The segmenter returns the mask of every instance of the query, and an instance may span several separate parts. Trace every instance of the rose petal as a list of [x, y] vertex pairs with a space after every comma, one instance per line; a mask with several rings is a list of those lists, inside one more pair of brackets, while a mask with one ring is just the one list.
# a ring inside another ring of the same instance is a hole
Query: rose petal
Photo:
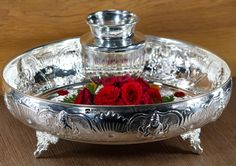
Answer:
[[85, 87], [86, 88], [82, 88], [84, 89], [80, 91], [76, 98], [74, 103], [77, 104], [89, 104], [87, 105], [92, 104], [92, 95], [90, 91]]
[[121, 96], [123, 100], [126, 103], [124, 104], [131, 105], [135, 105], [140, 104], [141, 99], [142, 95], [142, 87], [138, 82], [132, 81], [130, 82], [128, 82], [123, 85], [121, 89], [122, 93]]
[[143, 79], [139, 77], [139, 78], [136, 79], [137, 82], [139, 82], [143, 89], [143, 92], [146, 92], [150, 87], [150, 85], [145, 81], [143, 80], [145, 79]]
[[117, 100], [116, 105], [125, 105], [125, 103], [122, 99], [118, 99], [118, 102]]
[[116, 85], [116, 84], [118, 81], [117, 77], [113, 76], [109, 77], [106, 77], [101, 79], [101, 83], [105, 86], [110, 85]]
[[130, 82], [135, 80], [129, 75], [128, 74], [121, 76], [117, 76], [118, 81], [119, 85], [117, 86], [121, 86], [125, 83]]
[[181, 91], [178, 91], [174, 93], [174, 96], [177, 97], [184, 97], [185, 95], [185, 93]]
[[94, 103], [98, 105], [115, 105], [116, 102], [120, 94], [120, 89], [114, 86], [108, 85], [106, 86], [105, 86], [101, 89], [99, 91], [95, 96], [94, 99]]
[[64, 96], [70, 93], [66, 90], [62, 89], [63, 90], [58, 90], [56, 93], [60, 96]]
[[145, 96], [148, 95], [146, 96], [150, 96], [150, 97], [153, 101], [153, 103], [161, 103], [162, 102], [162, 98], [159, 90], [154, 88], [150, 88], [145, 94]]
[[151, 99], [150, 95], [145, 94], [142, 98], [140, 102], [140, 104], [153, 104], [154, 103], [152, 97]]

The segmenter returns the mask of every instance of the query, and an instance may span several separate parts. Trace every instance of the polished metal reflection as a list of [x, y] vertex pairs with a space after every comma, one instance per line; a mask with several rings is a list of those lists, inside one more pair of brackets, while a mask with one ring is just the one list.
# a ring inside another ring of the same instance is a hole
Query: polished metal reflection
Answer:
[[96, 39], [96, 45], [100, 46], [101, 47], [118, 48], [123, 47], [130, 45], [132, 45], [132, 38], [134, 34], [134, 32], [135, 26], [138, 20], [138, 17], [134, 14], [130, 12], [126, 11], [116, 10], [109, 10], [105, 11], [100, 11], [90, 14], [87, 19], [87, 23], [89, 24], [91, 31], [93, 35]]
[[142, 75], [145, 79], [152, 80], [178, 87], [191, 91], [196, 95], [192, 98], [181, 101], [162, 104], [138, 106], [93, 106], [66, 104], [42, 99], [37, 96], [47, 91], [66, 85], [82, 82], [87, 79], [83, 68], [80, 51], [80, 42], [79, 38], [71, 39], [51, 44], [34, 49], [23, 54], [9, 63], [4, 69], [3, 76], [5, 81], [4, 86], [4, 97], [8, 108], [13, 115], [24, 123], [38, 130], [45, 131], [61, 138], [77, 141], [92, 143], [115, 144], [120, 144], [137, 143], [155, 141], [169, 138], [203, 126], [208, 123], [217, 119], [220, 115], [229, 101], [232, 89], [232, 82], [229, 68], [225, 62], [213, 54], [201, 48], [173, 40], [148, 36], [146, 41], [147, 57], [146, 65]]
[[[27, 51], [7, 64], [3, 71], [4, 100], [12, 115], [27, 125], [38, 130], [38, 147], [34, 155], [38, 156], [51, 143], [56, 143], [59, 138], [82, 142], [102, 144], [127, 144], [148, 142], [161, 140], [180, 135], [185, 139], [190, 139], [191, 145], [198, 154], [202, 152], [199, 136], [201, 127], [210, 122], [216, 120], [220, 116], [230, 99], [232, 88], [231, 72], [227, 64], [221, 59], [212, 53], [197, 46], [179, 41], [151, 36], [146, 36], [145, 41], [140, 43], [130, 42], [124, 42], [124, 45], [108, 45], [98, 41], [106, 40], [111, 42], [114, 38], [120, 41], [132, 38], [137, 17], [132, 13], [124, 11], [104, 11], [91, 14], [87, 19], [92, 31], [92, 37], [96, 39], [94, 43], [82, 42], [80, 38], [74, 38], [46, 45]], [[127, 73], [133, 75], [137, 74], [147, 80], [155, 82], [171, 87], [179, 88], [191, 93], [192, 97], [178, 101], [158, 104], [134, 106], [105, 106], [68, 104], [39, 98], [42, 94], [55, 89], [74, 84], [86, 82], [94, 76], [114, 75]]]
[[128, 73], [132, 75], [139, 75], [142, 73], [145, 63], [145, 40], [144, 36], [140, 33], [135, 33], [135, 26], [138, 20], [137, 16], [131, 12], [118, 10], [109, 10], [105, 11], [100, 11], [90, 14], [87, 19], [87, 23], [89, 24], [91, 31], [91, 35], [89, 32], [81, 37], [82, 55], [83, 63], [84, 67], [87, 77], [100, 77], [110, 75], [119, 75], [123, 74]]

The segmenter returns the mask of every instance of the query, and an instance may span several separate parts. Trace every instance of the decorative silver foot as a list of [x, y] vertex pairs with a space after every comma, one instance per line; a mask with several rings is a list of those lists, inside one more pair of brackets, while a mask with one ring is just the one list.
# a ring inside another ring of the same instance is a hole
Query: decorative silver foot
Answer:
[[193, 149], [193, 152], [199, 154], [201, 154], [203, 151], [203, 149], [200, 144], [201, 143], [200, 136], [201, 129], [199, 128], [188, 132], [181, 135], [181, 138], [184, 140], [189, 139], [190, 144]]
[[47, 132], [36, 131], [37, 143], [37, 148], [34, 152], [34, 155], [36, 158], [40, 156], [42, 152], [47, 150], [49, 145], [52, 144], [56, 144], [58, 142], [59, 138], [50, 134], [46, 133]]

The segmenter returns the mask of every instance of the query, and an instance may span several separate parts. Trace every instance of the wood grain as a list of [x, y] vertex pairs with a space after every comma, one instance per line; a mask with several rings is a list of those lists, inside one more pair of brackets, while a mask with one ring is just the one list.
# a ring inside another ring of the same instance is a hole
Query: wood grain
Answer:
[[129, 10], [135, 13], [140, 17], [140, 21], [136, 29], [146, 34], [155, 35], [189, 41], [207, 48], [216, 53], [228, 62], [232, 70], [234, 76], [236, 76], [236, 56], [235, 52], [236, 34], [236, 0], [183, 0], [179, 1], [173, 0], [158, 0], [154, 1], [144, 0], [85, 0], [72, 0], [68, 1], [62, 0], [42, 0], [38, 1], [26, 0], [0, 0], [0, 69], [10, 59], [24, 51], [37, 45], [60, 39], [68, 38], [80, 35], [88, 31], [88, 27], [85, 22], [87, 14], [98, 10], [111, 9], [122, 9]]
[[[25, 166], [65, 166], [84, 165], [88, 166], [93, 165], [106, 166], [104, 165], [115, 166], [154, 166], [158, 165], [177, 166], [236, 166], [236, 131], [235, 133], [236, 123], [235, 119], [236, 115], [236, 104], [235, 100], [236, 96], [236, 85], [234, 85], [232, 97], [230, 102], [219, 120], [202, 128], [201, 139], [204, 149], [204, 153], [201, 155], [196, 155], [191, 152], [187, 142], [183, 141], [179, 138], [173, 138], [168, 140], [146, 144], [114, 146], [110, 145], [94, 145], [60, 140], [58, 144], [50, 146], [49, 151], [44, 153], [43, 158], [35, 159], [32, 153], [35, 149], [36, 142], [35, 131], [22, 124], [9, 113], [3, 103], [2, 97], [0, 100], [0, 106], [2, 110], [0, 114], [0, 166], [10, 166], [14, 165]], [[232, 80], [236, 83], [236, 77]]]

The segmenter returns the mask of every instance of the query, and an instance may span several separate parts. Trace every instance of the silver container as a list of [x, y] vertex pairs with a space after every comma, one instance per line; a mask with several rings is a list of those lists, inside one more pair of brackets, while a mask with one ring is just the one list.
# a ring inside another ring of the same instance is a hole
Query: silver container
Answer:
[[[89, 15], [88, 22], [92, 31], [92, 37], [73, 38], [37, 47], [22, 54], [7, 64], [3, 71], [3, 85], [5, 102], [11, 114], [25, 124], [37, 130], [37, 136], [38, 140], [37, 149], [34, 154], [38, 156], [46, 149], [50, 143], [56, 143], [59, 138], [75, 141], [97, 144], [133, 144], [163, 140], [180, 135], [184, 139], [189, 139], [194, 151], [198, 153], [202, 152], [199, 135], [201, 127], [210, 122], [215, 120], [220, 116], [230, 99], [232, 88], [231, 72], [227, 64], [213, 53], [194, 45], [185, 42], [153, 36], [148, 36], [136, 38], [134, 34], [134, 26], [137, 21], [137, 16], [127, 11], [102, 11]], [[39, 96], [45, 93], [66, 86], [75, 86], [96, 76], [101, 77], [105, 75], [118, 75], [129, 73], [135, 76], [140, 76], [151, 81], [157, 82], [162, 86], [166, 86], [183, 90], [192, 96], [182, 100], [166, 103], [135, 106], [105, 106], [69, 104], [45, 99]], [[108, 63], [111, 59], [113, 63]]]

